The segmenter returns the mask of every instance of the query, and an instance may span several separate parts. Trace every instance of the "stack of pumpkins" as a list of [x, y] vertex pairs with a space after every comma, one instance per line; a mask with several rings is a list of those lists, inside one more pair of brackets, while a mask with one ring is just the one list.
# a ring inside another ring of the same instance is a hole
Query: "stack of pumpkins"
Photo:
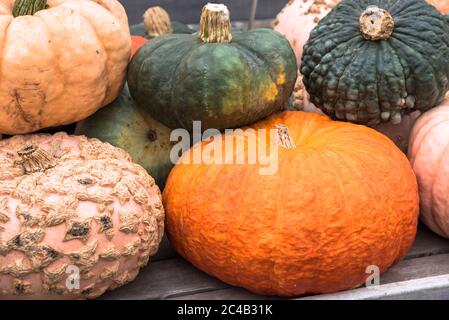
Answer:
[[[229, 12], [224, 5], [208, 4], [202, 10], [198, 33], [170, 19], [162, 8], [151, 8], [144, 14], [143, 23], [129, 28], [124, 8], [115, 0], [69, 1], [15, 0], [0, 0], [4, 33], [13, 33], [3, 45], [2, 71], [5, 75], [0, 83], [0, 133], [18, 135], [0, 142], [0, 298], [93, 298], [132, 280], [157, 250], [164, 232], [164, 218], [170, 243], [185, 258], [200, 269], [228, 283], [265, 295], [294, 296], [338, 291], [363, 285], [373, 264], [383, 273], [406, 254], [415, 239], [419, 205], [417, 174], [422, 200], [423, 221], [439, 234], [449, 236], [449, 222], [446, 218], [446, 167], [438, 161], [446, 154], [449, 137], [440, 142], [449, 110], [443, 105], [423, 115], [413, 129], [410, 150], [411, 166], [407, 158], [388, 137], [371, 128], [388, 122], [395, 126], [415, 111], [425, 112], [441, 103], [449, 86], [449, 25], [441, 13], [423, 0], [348, 0], [292, 1], [281, 14], [276, 28], [288, 30], [287, 38], [270, 28], [233, 33]], [[193, 132], [193, 121], [201, 121], [201, 130], [240, 128], [208, 137], [184, 153], [172, 170], [173, 128]], [[285, 111], [298, 77], [299, 65], [304, 85], [294, 94], [305, 97], [327, 116], [311, 112]], [[79, 122], [75, 134], [27, 134], [43, 129]], [[295, 17], [298, 27], [289, 27], [289, 10], [297, 10], [309, 27], [301, 29], [302, 20]], [[238, 160], [261, 156], [261, 149], [273, 151], [252, 163]], [[208, 161], [191, 161], [205, 150], [209, 153]], [[275, 165], [275, 170], [262, 175], [267, 163]], [[68, 269], [80, 276], [73, 278]]]

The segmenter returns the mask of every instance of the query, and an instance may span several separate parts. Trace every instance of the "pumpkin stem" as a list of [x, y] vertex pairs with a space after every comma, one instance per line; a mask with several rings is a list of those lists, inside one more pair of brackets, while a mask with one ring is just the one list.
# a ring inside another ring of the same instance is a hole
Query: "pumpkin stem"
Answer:
[[385, 40], [389, 38], [393, 31], [394, 27], [394, 20], [389, 12], [376, 6], [369, 6], [361, 15], [359, 20], [360, 26], [360, 30], [364, 38], [370, 40]]
[[47, 6], [47, 0], [16, 0], [13, 7], [13, 11], [12, 12], [14, 17], [29, 15], [33, 15], [38, 11], [45, 9]]
[[34, 145], [27, 145], [21, 149], [17, 153], [21, 159], [15, 162], [15, 165], [21, 165], [23, 168], [26, 174], [37, 172], [41, 172], [53, 167], [56, 166], [56, 162], [54, 158], [51, 154], [44, 150]]
[[162, 8], [157, 6], [147, 9], [143, 16], [143, 22], [147, 31], [147, 34], [152, 37], [156, 37], [164, 35], [173, 33], [173, 29], [170, 18], [167, 12]]
[[203, 7], [200, 22], [199, 32], [198, 35], [202, 42], [207, 43], [228, 43], [232, 41], [230, 14], [228, 9], [225, 5], [221, 4], [215, 4], [209, 3]]
[[292, 149], [296, 147], [290, 134], [287, 126], [282, 124], [276, 124], [275, 128], [277, 132], [276, 138], [277, 136], [277, 145], [278, 145], [286, 149]]

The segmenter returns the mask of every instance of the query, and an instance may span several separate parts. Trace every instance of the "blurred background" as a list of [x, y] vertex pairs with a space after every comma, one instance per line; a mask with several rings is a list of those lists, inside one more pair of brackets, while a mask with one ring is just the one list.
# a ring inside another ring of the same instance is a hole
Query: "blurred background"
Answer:
[[[190, 24], [195, 24], [199, 22], [199, 18], [202, 8], [207, 2], [220, 3], [227, 5], [231, 13], [231, 19], [234, 21], [245, 21], [249, 19], [251, 10], [252, 0], [224, 0], [218, 1], [196, 0], [119, 0], [125, 8], [127, 12], [130, 24], [140, 23], [142, 15], [148, 7], [155, 6], [161, 6], [168, 12], [172, 20]], [[274, 19], [276, 15], [284, 6], [289, 0], [258, 0], [256, 19]]]

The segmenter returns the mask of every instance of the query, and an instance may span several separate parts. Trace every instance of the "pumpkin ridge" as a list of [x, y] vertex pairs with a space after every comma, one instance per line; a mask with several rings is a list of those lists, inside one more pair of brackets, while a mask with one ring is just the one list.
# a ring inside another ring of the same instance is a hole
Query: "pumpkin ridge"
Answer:
[[108, 68], [109, 59], [108, 52], [105, 47], [100, 37], [98, 32], [95, 27], [93, 23], [91, 23], [89, 19], [83, 15], [81, 9], [78, 13], [78, 14], [86, 23], [88, 25], [92, 28], [94, 34], [104, 53], [105, 59], [103, 71], [103, 74], [106, 73], [105, 81], [104, 96], [102, 100], [102, 105], [103, 105], [108, 102], [107, 101], [109, 97], [110, 88], [111, 86], [110, 84], [111, 82], [109, 78], [109, 66]]
[[[430, 211], [428, 217], [427, 215], [428, 220], [430, 217], [434, 223], [434, 228], [435, 228], [440, 232], [441, 232], [440, 236], [445, 234], [443, 228], [441, 227], [439, 222], [437, 222], [439, 216], [435, 214], [434, 207], [435, 207], [434, 202], [435, 204], [435, 189], [434, 189], [436, 184], [434, 183], [440, 170], [441, 170], [441, 164], [443, 160], [447, 160], [444, 157], [447, 150], [448, 152], [449, 146], [449, 142], [447, 142], [445, 146], [442, 149], [442, 151], [439, 156], [433, 167], [432, 176], [432, 180], [429, 199], [430, 199], [429, 207]], [[443, 122], [440, 123], [443, 124]]]
[[[414, 52], [418, 53], [418, 55], [423, 59], [419, 60], [421, 63], [425, 63], [431, 67], [435, 74], [439, 74], [439, 71], [435, 69], [435, 68], [432, 63], [431, 63], [426, 59], [424, 58], [423, 54], [416, 50], [415, 50], [406, 43], [396, 37], [392, 37], [392, 42], [396, 41], [400, 42], [401, 43], [408, 48]], [[435, 105], [442, 101], [444, 97], [444, 93], [442, 96], [440, 93], [440, 96], [437, 95], [433, 97], [432, 105]], [[432, 84], [437, 87], [440, 88], [440, 83], [432, 73]], [[413, 78], [417, 77], [415, 68], [409, 67], [412, 72], [409, 76]], [[416, 109], [420, 109], [422, 108], [417, 108], [419, 105], [420, 100], [415, 100], [415, 107]], [[448, 89], [449, 84], [447, 81], [446, 86]], [[412, 58], [407, 55], [406, 58]], [[392, 43], [393, 48], [394, 44]]]

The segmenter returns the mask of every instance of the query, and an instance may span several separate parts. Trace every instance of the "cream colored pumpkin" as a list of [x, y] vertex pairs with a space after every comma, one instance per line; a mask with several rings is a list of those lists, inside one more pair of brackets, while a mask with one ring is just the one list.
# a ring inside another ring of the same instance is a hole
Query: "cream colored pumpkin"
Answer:
[[126, 14], [121, 4], [116, 0], [47, 0], [48, 8], [38, 11], [32, 15], [12, 16], [14, 0], [0, 0], [0, 54], [1, 58], [0, 75], [0, 133], [13, 134], [29, 133], [44, 128], [69, 124], [84, 119], [101, 107], [113, 101], [118, 95], [123, 85], [131, 48], [131, 42]]
[[420, 197], [420, 218], [431, 230], [444, 237], [449, 238], [449, 163], [447, 160], [449, 156], [449, 100], [445, 100], [441, 105], [423, 114], [418, 120], [413, 128], [410, 139], [408, 156], [417, 178], [419, 187]]
[[[133, 163], [127, 152], [95, 139], [89, 139], [83, 136], [68, 136], [64, 132], [53, 135], [33, 135], [17, 136], [0, 142], [0, 299], [44, 299], [93, 298], [133, 280], [141, 267], [146, 265], [150, 256], [157, 251], [164, 232], [164, 213], [160, 191], [153, 180], [142, 167]], [[81, 276], [78, 289], [70, 280], [77, 273]]]
[[306, 43], [312, 30], [318, 23], [340, 0], [290, 0], [289, 2], [278, 15], [275, 22], [275, 29], [286, 37], [289, 41], [296, 55], [299, 66], [301, 63], [301, 58], [304, 44]]

